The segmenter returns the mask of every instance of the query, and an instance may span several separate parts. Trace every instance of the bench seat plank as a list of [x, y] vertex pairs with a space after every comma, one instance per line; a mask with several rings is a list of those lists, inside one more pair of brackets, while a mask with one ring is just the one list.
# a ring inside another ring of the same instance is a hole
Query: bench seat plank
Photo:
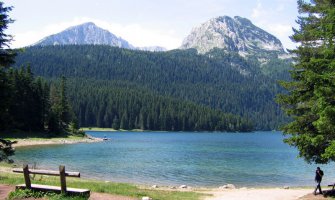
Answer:
[[[32, 190], [41, 191], [47, 192], [50, 191], [58, 193], [61, 193], [61, 187], [57, 186], [44, 185], [36, 184], [31, 184], [31, 188]], [[74, 194], [88, 195], [90, 194], [90, 190], [86, 189], [71, 188], [67, 187], [67, 193]], [[26, 185], [25, 184], [21, 184], [16, 186], [16, 189], [26, 189]]]

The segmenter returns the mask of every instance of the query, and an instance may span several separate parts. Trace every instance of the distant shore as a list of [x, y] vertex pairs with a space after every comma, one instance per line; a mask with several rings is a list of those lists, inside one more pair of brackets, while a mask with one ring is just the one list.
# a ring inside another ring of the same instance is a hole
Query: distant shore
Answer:
[[85, 128], [80, 128], [80, 130], [85, 131], [99, 131], [114, 132], [118, 131], [122, 132], [123, 130], [123, 132], [127, 131], [134, 132], [142, 132], [146, 130], [138, 129], [134, 129], [130, 130], [120, 129], [117, 130], [112, 128], [107, 128], [91, 127], [83, 127]]

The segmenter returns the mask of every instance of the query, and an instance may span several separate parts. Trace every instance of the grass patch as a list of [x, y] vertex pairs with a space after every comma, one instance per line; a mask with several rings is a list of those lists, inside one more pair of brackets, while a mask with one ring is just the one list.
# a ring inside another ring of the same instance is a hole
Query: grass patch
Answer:
[[75, 135], [67, 133], [62, 133], [54, 134], [56, 133], [37, 132], [27, 132], [18, 130], [14, 130], [12, 131], [5, 131], [0, 133], [2, 139], [3, 138], [9, 140], [28, 139], [34, 139], [38, 140], [45, 139], [58, 139], [62, 138], [69, 139], [76, 139], [86, 137], [83, 135], [79, 134]]
[[[197, 200], [202, 199], [205, 195], [200, 193], [192, 192], [168, 191], [163, 190], [147, 189], [143, 189], [131, 184], [107, 182], [90, 180], [70, 178], [67, 178], [67, 187], [90, 189], [92, 193], [93, 192], [107, 193], [137, 198], [141, 198], [144, 196], [148, 196], [156, 200]], [[23, 174], [1, 173], [0, 176], [0, 184], [6, 184], [15, 185], [24, 183]], [[59, 177], [51, 177], [36, 175], [31, 183], [40, 184], [60, 186]], [[55, 195], [51, 197], [50, 196], [44, 196], [49, 199], [73, 199], [73, 197]], [[17, 196], [26, 194], [22, 192], [18, 192], [14, 192], [13, 196]], [[28, 194], [35, 195], [41, 195], [39, 192], [38, 194], [32, 193]], [[84, 199], [81, 196], [80, 199]]]
[[36, 198], [40, 198], [52, 200], [86, 200], [89, 198], [85, 196], [73, 196], [65, 195], [61, 194], [49, 193], [34, 191], [26, 189], [27, 190], [17, 190], [10, 193], [8, 197], [9, 200], [22, 199], [31, 197]]

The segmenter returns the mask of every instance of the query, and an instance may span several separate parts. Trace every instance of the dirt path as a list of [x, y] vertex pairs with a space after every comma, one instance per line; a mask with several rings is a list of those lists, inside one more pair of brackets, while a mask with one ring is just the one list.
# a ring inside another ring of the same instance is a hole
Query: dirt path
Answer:
[[10, 185], [0, 185], [0, 200], [5, 200], [7, 198], [9, 193], [15, 189], [15, 187]]
[[90, 197], [89, 200], [136, 200], [136, 198], [127, 197], [123, 196], [115, 195], [103, 193], [97, 193], [93, 192]]
[[[209, 192], [210, 193], [214, 195], [211, 197], [206, 198], [206, 200], [224, 200], [222, 199], [229, 200], [246, 200], [250, 199], [255, 200], [297, 200], [302, 197], [311, 193], [310, 190], [306, 189], [290, 189], [270, 188], [266, 189], [266, 188], [259, 189], [247, 188], [243, 188], [239, 189], [234, 189], [220, 190]], [[308, 199], [301, 199], [304, 200], [310, 200]]]
[[298, 199], [299, 200], [322, 200], [331, 199], [331, 197], [329, 197], [327, 198], [322, 195], [319, 195], [309, 194], [307, 195], [306, 195]]

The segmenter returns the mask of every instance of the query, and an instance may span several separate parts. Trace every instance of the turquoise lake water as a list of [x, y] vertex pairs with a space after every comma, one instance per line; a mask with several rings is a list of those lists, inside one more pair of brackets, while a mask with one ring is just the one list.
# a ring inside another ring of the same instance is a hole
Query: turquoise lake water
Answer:
[[[178, 132], [98, 132], [90, 131], [89, 134], [96, 137], [104, 137], [111, 138], [111, 140], [99, 143], [87, 143], [68, 145], [61, 145], [26, 147], [17, 148], [16, 155], [12, 158], [19, 163], [36, 163], [38, 168], [58, 169], [59, 164], [65, 165], [67, 170], [81, 172], [82, 177], [99, 179], [120, 182], [126, 182], [142, 184], [153, 184], [169, 186], [177, 186], [183, 184], [194, 186], [216, 187], [229, 183], [234, 184], [239, 187], [280, 186], [313, 186], [316, 165], [308, 165], [301, 159], [297, 159], [298, 151], [282, 142], [284, 136], [279, 132], [228, 133], [212, 133], [198, 132], [194, 133]], [[324, 184], [335, 182], [334, 164], [325, 166], [319, 165], [325, 171]]]

